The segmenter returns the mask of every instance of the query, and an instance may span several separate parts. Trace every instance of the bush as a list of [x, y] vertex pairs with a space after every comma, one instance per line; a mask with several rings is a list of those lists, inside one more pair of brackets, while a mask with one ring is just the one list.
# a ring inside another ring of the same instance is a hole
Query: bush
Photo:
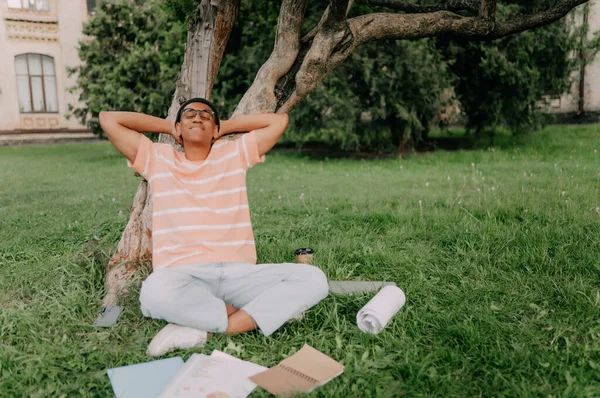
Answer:
[[83, 32], [87, 37], [80, 42], [79, 54], [82, 64], [69, 71], [77, 74], [77, 86], [71, 90], [79, 93], [79, 105], [70, 108], [72, 114], [89, 127], [96, 134], [103, 136], [98, 120], [99, 112], [105, 110], [116, 110], [142, 112], [165, 118], [175, 89], [175, 83], [182, 65], [186, 35], [185, 25], [163, 9], [161, 0], [151, 0], [138, 3], [125, 0], [118, 0], [109, 2], [100, 2], [96, 14], [84, 25]]

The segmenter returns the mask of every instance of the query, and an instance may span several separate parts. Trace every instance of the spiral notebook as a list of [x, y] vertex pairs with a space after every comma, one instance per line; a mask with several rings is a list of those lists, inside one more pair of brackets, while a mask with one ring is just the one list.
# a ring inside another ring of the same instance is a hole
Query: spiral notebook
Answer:
[[282, 396], [288, 396], [293, 394], [310, 392], [317, 387], [323, 385], [339, 375], [343, 372], [344, 366], [331, 358], [310, 346], [305, 344], [299, 351], [268, 370], [255, 375], [249, 378], [253, 382], [275, 395]]

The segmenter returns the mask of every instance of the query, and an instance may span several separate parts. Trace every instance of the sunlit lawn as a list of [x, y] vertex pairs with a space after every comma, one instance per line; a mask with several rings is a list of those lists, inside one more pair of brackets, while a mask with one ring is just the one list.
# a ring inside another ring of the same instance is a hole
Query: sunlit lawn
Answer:
[[[346, 365], [344, 374], [311, 395], [324, 397], [451, 396], [523, 396], [600, 397], [600, 153], [600, 128], [554, 126], [516, 143], [511, 137], [500, 137], [495, 147], [470, 151], [440, 152], [390, 160], [317, 160], [300, 154], [275, 153], [249, 173], [249, 193], [260, 263], [292, 261], [294, 248], [308, 246], [316, 250], [315, 262], [332, 279], [394, 280], [407, 294], [408, 303], [379, 336], [362, 334], [356, 326], [356, 313], [371, 296], [332, 296], [323, 301], [301, 321], [286, 326], [269, 338], [256, 333], [232, 337], [216, 336], [203, 350], [171, 352], [186, 359], [194, 352], [210, 353], [214, 348], [269, 367], [308, 343]], [[101, 303], [106, 255], [86, 258], [84, 243], [97, 237], [107, 253], [114, 248], [127, 221], [130, 203], [139, 181], [109, 143], [0, 149], [0, 397], [112, 396], [107, 368], [148, 361], [146, 345], [165, 323], [142, 318], [135, 288], [117, 325], [107, 329], [91, 328]], [[252, 396], [267, 396], [266, 392], [258, 390]]]

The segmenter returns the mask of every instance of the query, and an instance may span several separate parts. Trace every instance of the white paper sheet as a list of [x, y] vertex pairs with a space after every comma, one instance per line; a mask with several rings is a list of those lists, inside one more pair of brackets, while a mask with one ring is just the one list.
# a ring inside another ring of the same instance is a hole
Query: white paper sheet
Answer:
[[215, 350], [210, 357], [202, 354], [193, 354], [165, 390], [161, 394], [159, 398], [246, 398], [257, 386], [247, 378], [268, 369], [267, 368], [250, 362], [241, 360], [225, 353]]

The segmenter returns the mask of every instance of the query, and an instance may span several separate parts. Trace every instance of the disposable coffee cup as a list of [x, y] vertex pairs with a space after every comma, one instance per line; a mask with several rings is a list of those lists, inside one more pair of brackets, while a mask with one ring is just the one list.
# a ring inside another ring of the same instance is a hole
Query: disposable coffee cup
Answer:
[[296, 262], [297, 263], [308, 264], [312, 264], [314, 251], [310, 248], [299, 248], [295, 250]]

